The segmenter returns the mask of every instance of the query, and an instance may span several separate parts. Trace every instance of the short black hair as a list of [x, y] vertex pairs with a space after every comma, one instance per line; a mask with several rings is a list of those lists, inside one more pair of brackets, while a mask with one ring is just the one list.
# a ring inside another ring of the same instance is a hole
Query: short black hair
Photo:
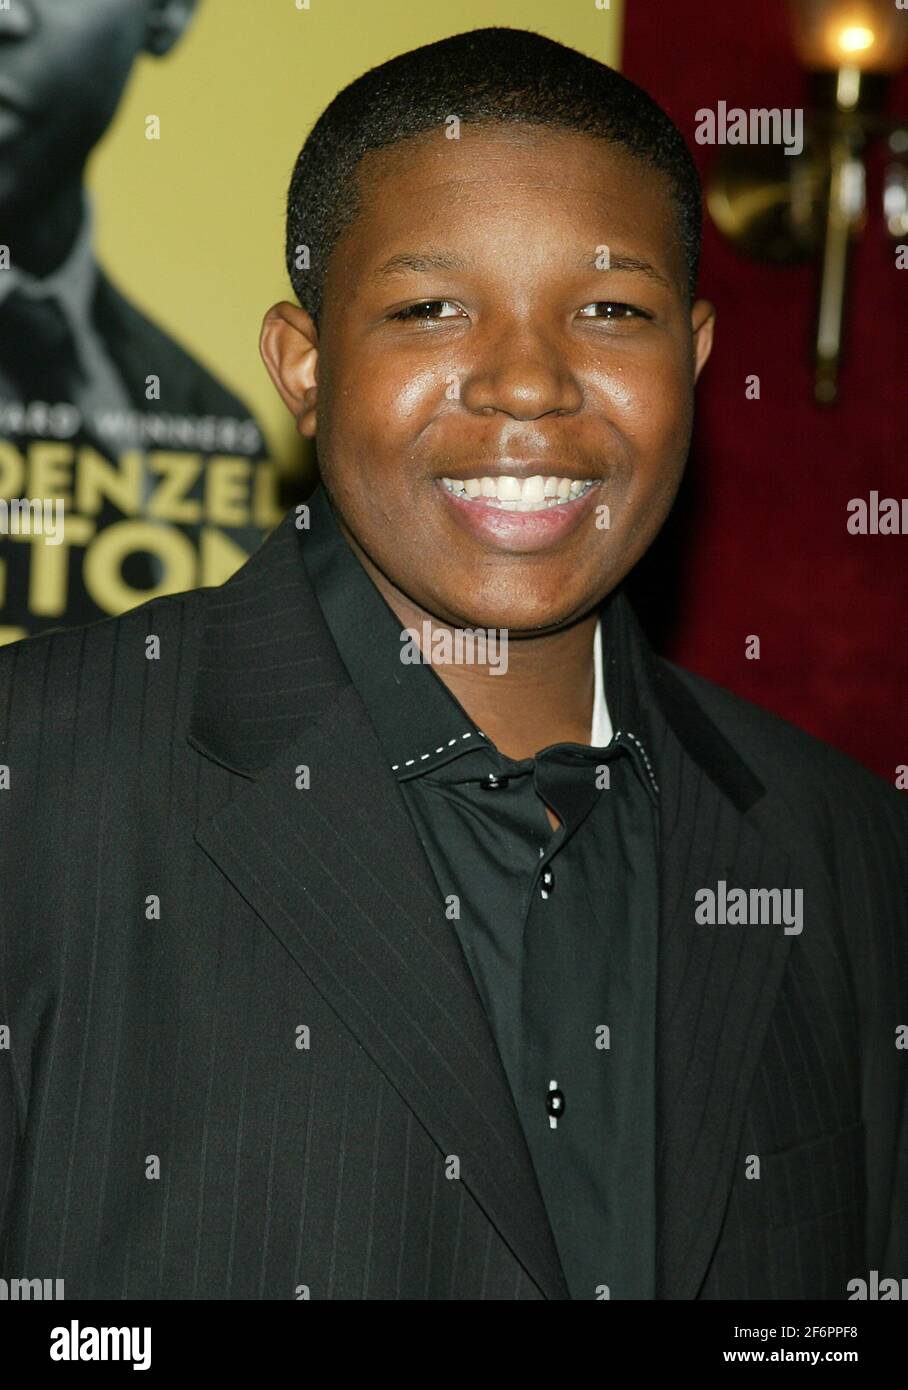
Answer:
[[[691, 152], [671, 119], [643, 89], [616, 70], [573, 49], [534, 32], [499, 26], [468, 31], [401, 54], [363, 74], [340, 92], [318, 118], [296, 161], [288, 193], [285, 262], [296, 297], [318, 324], [328, 259], [342, 232], [353, 222], [361, 204], [355, 171], [367, 151], [386, 148], [443, 125], [453, 114], [463, 123], [484, 124], [519, 123], [543, 125], [587, 134], [612, 142], [669, 177], [688, 274], [688, 291], [692, 300], [696, 289], [702, 226], [702, 192]], [[297, 266], [301, 246], [309, 249], [309, 269]]]

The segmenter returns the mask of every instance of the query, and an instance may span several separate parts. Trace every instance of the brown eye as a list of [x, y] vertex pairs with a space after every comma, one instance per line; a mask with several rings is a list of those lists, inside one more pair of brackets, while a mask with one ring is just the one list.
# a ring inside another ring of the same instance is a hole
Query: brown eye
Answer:
[[[623, 302], [605, 301], [600, 301], [584, 307], [580, 312], [584, 315], [590, 317], [603, 317], [616, 320], [632, 317], [651, 318], [651, 315], [635, 306]], [[601, 309], [610, 311], [604, 315], [594, 314], [586, 314], [587, 309], [597, 310]]]
[[[435, 319], [440, 316], [433, 312], [439, 307], [449, 306], [453, 308], [458, 308], [450, 301], [436, 300], [434, 301], [425, 301], [407, 307], [391, 316], [393, 320], [402, 321], [415, 321]], [[451, 315], [444, 315], [445, 318]]]

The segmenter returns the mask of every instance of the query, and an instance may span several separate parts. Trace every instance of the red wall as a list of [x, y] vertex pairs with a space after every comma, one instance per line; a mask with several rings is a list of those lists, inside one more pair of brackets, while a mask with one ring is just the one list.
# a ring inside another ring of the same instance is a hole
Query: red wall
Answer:
[[[697, 420], [689, 472], [676, 512], [635, 582], [643, 618], [664, 654], [841, 748], [893, 782], [897, 764], [908, 764], [908, 536], [853, 536], [846, 531], [847, 502], [877, 489], [881, 497], [906, 497], [906, 337], [908, 333], [908, 270], [895, 270], [894, 243], [880, 218], [883, 147], [869, 159], [867, 228], [854, 253], [840, 403], [825, 410], [813, 404], [809, 347], [814, 326], [816, 275], [815, 267], [771, 268], [743, 257], [722, 241], [707, 215], [699, 292], [718, 307], [716, 344], [697, 388]], [[805, 105], [804, 82], [792, 51], [783, 0], [737, 5], [718, 0], [668, 4], [655, 0], [626, 0], [623, 71], [652, 94], [683, 130], [703, 176], [717, 150], [694, 144], [695, 111], [721, 101], [744, 108]], [[894, 82], [888, 109], [908, 114], [908, 77]], [[751, 633], [761, 638], [761, 659], [746, 660], [745, 639]], [[745, 377], [760, 376], [761, 400], [745, 400]]]

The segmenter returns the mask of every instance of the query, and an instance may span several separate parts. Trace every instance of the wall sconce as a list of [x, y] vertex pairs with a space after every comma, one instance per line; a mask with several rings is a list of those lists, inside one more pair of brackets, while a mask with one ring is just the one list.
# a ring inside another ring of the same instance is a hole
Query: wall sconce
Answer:
[[731, 145], [722, 150], [707, 180], [706, 205], [719, 231], [740, 250], [756, 258], [781, 265], [817, 258], [821, 269], [814, 348], [814, 399], [823, 406], [837, 401], [850, 245], [867, 222], [864, 155], [869, 139], [885, 136], [891, 161], [885, 170], [882, 214], [890, 236], [908, 239], [908, 120], [886, 119], [884, 108], [890, 79], [908, 60], [908, 11], [897, 9], [893, 0], [789, 0], [794, 46], [807, 72], [808, 99], [802, 152], [788, 155], [780, 144]]

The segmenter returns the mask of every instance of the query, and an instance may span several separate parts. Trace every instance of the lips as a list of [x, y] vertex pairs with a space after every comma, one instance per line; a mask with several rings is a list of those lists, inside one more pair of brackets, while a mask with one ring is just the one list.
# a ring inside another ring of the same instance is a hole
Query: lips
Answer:
[[[447, 474], [445, 479], [435, 479], [435, 487], [453, 522], [461, 529], [487, 546], [507, 552], [526, 553], [542, 551], [556, 545], [577, 528], [594, 509], [601, 490], [601, 479], [566, 479], [582, 487], [577, 496], [544, 498], [525, 502], [510, 498], [459, 495], [451, 488], [460, 482]], [[495, 491], [514, 492], [505, 481], [509, 475], [483, 475], [500, 486]], [[542, 474], [531, 474], [530, 478], [542, 477]], [[538, 486], [529, 490], [535, 495]]]

